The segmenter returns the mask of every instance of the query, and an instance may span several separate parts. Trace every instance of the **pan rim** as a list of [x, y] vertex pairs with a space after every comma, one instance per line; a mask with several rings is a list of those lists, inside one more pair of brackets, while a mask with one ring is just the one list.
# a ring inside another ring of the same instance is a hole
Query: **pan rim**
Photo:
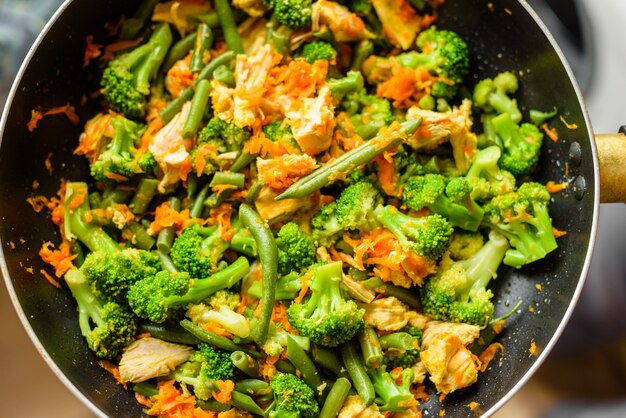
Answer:
[[568, 76], [576, 95], [587, 129], [587, 133], [592, 153], [594, 178], [593, 189], [594, 193], [593, 197], [594, 201], [593, 207], [592, 222], [585, 259], [578, 282], [567, 309], [551, 338], [534, 363], [510, 390], [483, 415], [484, 418], [490, 417], [516, 395], [519, 390], [523, 387], [539, 368], [546, 359], [556, 344], [570, 319], [576, 306], [588, 275], [596, 239], [599, 216], [600, 194], [600, 179], [598, 154], [593, 131], [588, 111], [580, 87], [564, 54], [550, 31], [526, 0], [517, 0], [542, 31], [560, 60], [562, 65]]
[[[543, 363], [557, 342], [570, 319], [582, 291], [590, 266], [596, 239], [598, 225], [600, 198], [600, 180], [598, 155], [591, 123], [585, 101], [578, 83], [568, 62], [556, 41], [546, 26], [526, 0], [517, 0], [542, 31], [560, 60], [567, 74], [578, 99], [579, 105], [587, 127], [587, 134], [592, 152], [594, 179], [593, 189], [594, 195], [592, 222], [585, 260], [578, 282], [567, 309], [551, 339], [533, 364], [519, 380], [500, 400], [484, 413], [483, 417], [490, 417], [510, 400], [527, 382]], [[0, 237], [0, 270], [11, 301], [22, 325], [37, 351], [57, 377], [76, 398], [80, 400], [88, 409], [99, 417], [105, 418], [108, 416], [90, 400], [69, 380], [52, 359], [40, 341], [30, 324], [21, 306], [11, 280], [5, 258], [4, 247]], [[7, 97], [0, 121], [0, 134], [4, 132], [10, 108], [27, 67], [49, 31], [74, 0], [65, 0], [48, 21], [33, 43], [21, 65]], [[0, 146], [4, 136], [0, 135]]]
[[[47, 365], [68, 390], [92, 412], [99, 417], [103, 418], [107, 418], [107, 415], [85, 396], [66, 376], [56, 364], [48, 353], [31, 326], [22, 308], [12, 283], [6, 262], [3, 242], [0, 236], [0, 269], [9, 297], [23, 327], [34, 346]], [[0, 146], [2, 143], [6, 124], [11, 106], [22, 78], [34, 55], [50, 30], [61, 16], [74, 0], [65, 0], [54, 13], [45, 25], [31, 46], [17, 73], [7, 97], [0, 121]]]

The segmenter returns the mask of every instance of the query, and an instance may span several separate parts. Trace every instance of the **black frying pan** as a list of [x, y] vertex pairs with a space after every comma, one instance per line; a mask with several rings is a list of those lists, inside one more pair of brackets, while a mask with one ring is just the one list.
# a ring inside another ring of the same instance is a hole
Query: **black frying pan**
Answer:
[[[485, 416], [490, 415], [513, 395], [538, 367], [558, 338], [577, 300], [589, 265], [596, 230], [599, 201], [599, 164], [587, 115], [574, 79], [555, 43], [525, 2], [514, 0], [448, 0], [442, 9], [438, 25], [457, 31], [468, 41], [472, 51], [472, 74], [469, 82], [507, 70], [518, 70], [523, 85], [518, 99], [524, 112], [531, 108], [550, 109], [556, 104], [567, 121], [578, 125], [578, 129], [570, 130], [555, 122], [561, 134], [558, 143], [547, 140], [536, 181], [571, 181], [567, 192], [556, 195], [551, 209], [555, 227], [569, 233], [559, 240], [559, 248], [545, 259], [519, 271], [502, 270], [495, 284], [496, 314], [505, 312], [521, 298], [525, 307], [508, 322], [502, 341], [506, 349], [501, 362], [495, 361], [474, 386], [448, 396], [443, 404], [449, 417], [471, 415], [467, 406], [471, 401], [478, 402]], [[33, 134], [25, 128], [32, 109], [53, 107], [68, 102], [77, 105], [77, 111], [83, 122], [96, 112], [95, 106], [79, 106], [82, 95], [97, 89], [97, 79], [82, 69], [85, 35], [90, 34], [104, 40], [104, 24], [132, 11], [140, 1], [98, 0], [68, 0], [51, 20], [26, 59], [11, 93], [0, 124], [2, 139], [0, 146], [0, 237], [3, 254], [0, 264], [7, 286], [19, 315], [35, 344], [55, 373], [84, 403], [101, 416], [141, 416], [141, 410], [132, 393], [124, 391], [98, 364], [79, 332], [74, 301], [66, 289], [57, 290], [25, 270], [31, 266], [36, 273], [45, 266], [36, 253], [44, 240], [60, 241], [55, 226], [43, 216], [35, 214], [25, 200], [31, 195], [33, 180], [41, 184], [36, 194], [54, 195], [61, 178], [87, 179], [88, 167], [84, 159], [71, 156], [83, 126], [75, 126], [63, 117], [45, 118]], [[425, 407], [435, 416], [441, 406], [435, 395]], [[43, 164], [49, 153], [55, 171], [51, 176]], [[529, 356], [531, 342], [537, 344], [539, 356]], [[538, 293], [535, 284], [542, 284], [543, 291]], [[534, 313], [528, 313], [527, 306], [533, 306]]]

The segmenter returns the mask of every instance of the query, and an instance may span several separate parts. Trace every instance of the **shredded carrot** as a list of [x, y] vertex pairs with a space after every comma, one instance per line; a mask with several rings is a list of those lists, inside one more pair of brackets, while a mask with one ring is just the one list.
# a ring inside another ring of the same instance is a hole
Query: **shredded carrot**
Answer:
[[43, 113], [40, 111], [36, 110], [32, 110], [31, 113], [31, 118], [27, 124], [27, 128], [29, 132], [33, 132], [36, 128], [38, 123], [43, 117]]
[[537, 346], [535, 342], [536, 341], [532, 341], [529, 350], [529, 352], [531, 356], [536, 356], [538, 355], [540, 351]]
[[306, 154], [300, 155], [289, 154], [265, 160], [259, 160], [257, 164], [259, 172], [259, 177], [265, 185], [277, 190], [284, 190], [293, 184], [299, 179], [313, 172], [318, 166], [315, 159]]
[[78, 192], [73, 194], [70, 202], [68, 207], [70, 210], [74, 210], [80, 207], [83, 203], [87, 197], [87, 188], [81, 188]]
[[438, 416], [440, 417], [444, 417], [446, 413], [446, 412], [445, 408], [443, 408], [439, 411]]
[[394, 152], [386, 151], [377, 156], [374, 160], [378, 167], [377, 175], [380, 184], [386, 194], [390, 196], [396, 196], [400, 192], [397, 190], [396, 181], [397, 181], [393, 159]]
[[471, 402], [470, 402], [468, 406], [472, 411], [478, 408], [479, 407], [479, 403], [473, 401]]
[[230, 339], [234, 338], [232, 337], [234, 336], [227, 331], [220, 325], [216, 323], [212, 322], [207, 322], [209, 323], [202, 323], [200, 326], [204, 329], [226, 338]]
[[263, 378], [267, 380], [271, 378], [277, 371], [275, 364], [280, 358], [277, 354], [276, 356], [269, 356], [259, 361], [260, 373]]
[[119, 32], [125, 21], [125, 17], [122, 15], [119, 20], [115, 23], [108, 21], [104, 24], [104, 28], [106, 31], [106, 35], [109, 37], [115, 37]]
[[215, 400], [221, 403], [228, 403], [231, 399], [234, 388], [234, 382], [231, 380], [221, 381], [223, 380], [217, 380], [216, 383], [218, 387], [218, 391], [214, 392], [213, 396]]
[[49, 264], [55, 268], [55, 275], [58, 277], [62, 277], [73, 265], [72, 261], [76, 258], [76, 255], [71, 253], [70, 243], [67, 241], [63, 241], [59, 246], [58, 250], [54, 250], [54, 244], [48, 241], [43, 244], [39, 252], [39, 254], [43, 261]]
[[312, 274], [310, 271], [303, 275], [300, 279], [301, 285], [301, 289], [297, 297], [294, 299], [294, 303], [299, 304], [301, 304], [309, 289], [309, 285], [311, 280], [312, 280]]
[[157, 233], [163, 229], [168, 227], [175, 226], [177, 233], [182, 230], [190, 218], [190, 214], [188, 208], [179, 212], [171, 208], [169, 202], [165, 202], [156, 208], [155, 213], [155, 218], [150, 226], [149, 231], [152, 234]]
[[492, 323], [491, 326], [493, 330], [496, 334], [500, 334], [501, 333], [503, 329], [503, 325], [505, 324], [506, 320], [499, 320]]
[[559, 183], [558, 184], [553, 181], [548, 181], [546, 184], [546, 188], [549, 193], [553, 194], [558, 193], [564, 190], [568, 187], [568, 183], [567, 182]]
[[541, 126], [541, 127], [549, 138], [554, 142], [557, 142], [559, 139], [558, 134], [555, 128], [554, 127], [550, 128], [547, 123], [548, 122], [544, 122]]
[[[40, 272], [48, 282], [57, 288], [61, 288], [61, 287], [60, 283], [56, 280], [48, 273], [47, 273], [45, 269], [41, 269]], [[30, 268], [30, 271], [28, 268], [25, 270], [29, 271], [32, 274], [32, 268]]]
[[495, 357], [498, 352], [504, 352], [504, 346], [500, 343], [491, 343], [479, 356], [480, 366], [479, 371], [484, 372], [488, 368], [489, 364]]
[[72, 123], [77, 124], [80, 120], [75, 112], [75, 108], [68, 103], [64, 105], [52, 108], [47, 111], [43, 112], [39, 110], [32, 110], [31, 114], [31, 118], [27, 124], [27, 128], [29, 132], [33, 132], [37, 127], [39, 121], [45, 116], [53, 115], [58, 114], [64, 114]]
[[107, 360], [99, 360], [99, 365], [108, 372], [112, 374], [117, 382], [122, 385], [125, 389], [127, 388], [126, 384], [122, 379], [118, 368], [114, 364]]
[[115, 57], [115, 53], [131, 48], [141, 43], [143, 39], [139, 38], [135, 40], [126, 40], [112, 43], [104, 47], [104, 53], [100, 57], [100, 61], [107, 61], [112, 59]]
[[233, 209], [231, 203], [223, 203], [216, 208], [215, 208], [210, 211], [210, 219], [215, 219], [217, 223], [220, 236], [223, 240], [228, 241], [232, 239], [233, 232], [230, 220]]
[[556, 237], [554, 238], [559, 238], [563, 236], [567, 235], [567, 231], [562, 231], [557, 229], [553, 227], [552, 229], [553, 235]]
[[88, 66], [92, 59], [98, 58], [101, 54], [101, 49], [103, 45], [99, 44], [93, 43], [94, 35], [87, 35], [85, 39], [85, 47], [83, 64], [83, 68]]
[[48, 201], [47, 197], [41, 196], [32, 196], [26, 199], [27, 203], [29, 203], [35, 212], [38, 213], [47, 205]]
[[439, 401], [442, 402], [445, 400], [446, 396], [446, 394], [445, 393], [441, 393], [439, 396]]
[[575, 130], [578, 129], [578, 125], [574, 123], [573, 124], [569, 124], [564, 118], [561, 114], [560, 117], [559, 115], [560, 119], [565, 126], [569, 129], [571, 130]]
[[205, 157], [211, 156], [215, 157], [217, 155], [217, 151], [215, 146], [208, 144], [201, 144], [197, 149], [196, 157], [194, 162], [195, 170], [196, 168], [196, 173], [198, 177], [202, 175], [206, 166], [207, 162], [207, 158]]
[[214, 412], [205, 411], [200, 408], [195, 407], [195, 398], [191, 395], [183, 392], [175, 387], [173, 380], [159, 382], [157, 385], [159, 392], [153, 399], [153, 404], [147, 412], [147, 414], [167, 418], [213, 418], [216, 416]]

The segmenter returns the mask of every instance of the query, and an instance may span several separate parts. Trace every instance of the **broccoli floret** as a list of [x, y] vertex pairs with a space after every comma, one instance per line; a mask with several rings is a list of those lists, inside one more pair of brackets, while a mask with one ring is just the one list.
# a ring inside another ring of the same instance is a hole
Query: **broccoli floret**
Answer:
[[220, 306], [212, 309], [203, 303], [188, 306], [186, 315], [194, 324], [198, 325], [212, 323], [217, 323], [225, 330], [238, 337], [243, 338], [247, 338], [250, 334], [250, 325], [244, 315], [234, 312], [231, 308], [224, 306]]
[[418, 211], [427, 206], [433, 212], [441, 215], [448, 219], [451, 225], [460, 227], [467, 230], [476, 231], [483, 219], [484, 211], [471, 197], [471, 184], [463, 177], [454, 177], [447, 182], [444, 176], [436, 174], [427, 174], [423, 176], [415, 177], [404, 184], [402, 199], [405, 204], [411, 209]]
[[300, 55], [310, 63], [320, 60], [331, 61], [335, 59], [337, 55], [337, 50], [330, 43], [322, 41], [315, 41], [304, 44]]
[[238, 308], [241, 303], [241, 297], [239, 293], [229, 290], [220, 290], [209, 297], [205, 302], [209, 306], [214, 309], [218, 309], [224, 307], [234, 310]]
[[263, 128], [263, 132], [266, 137], [272, 141], [283, 145], [289, 153], [296, 154], [302, 154], [301, 150], [293, 134], [291, 127], [284, 121], [276, 120], [277, 121], [272, 121]]
[[101, 250], [108, 254], [112, 254], [121, 249], [120, 244], [113, 239], [99, 226], [93, 223], [89, 223], [85, 222], [85, 216], [90, 210], [90, 205], [88, 195], [88, 187], [86, 183], [78, 182], [70, 182], [66, 184], [66, 193], [64, 199], [64, 222], [63, 224], [65, 237], [70, 240], [78, 239], [87, 246], [88, 249], [93, 252]]
[[134, 145], [138, 142], [143, 126], [123, 117], [118, 118], [111, 118], [110, 123], [115, 132], [112, 141], [102, 154], [91, 164], [90, 169], [91, 174], [96, 180], [105, 182], [116, 181], [127, 181], [137, 173], [142, 171], [136, 160], [137, 157]]
[[331, 244], [346, 231], [358, 229], [361, 230], [370, 230], [376, 223], [372, 216], [372, 209], [382, 202], [382, 198], [379, 192], [372, 184], [365, 182], [360, 182], [349, 186], [343, 191], [337, 200], [322, 206], [312, 219], [313, 235], [317, 242], [323, 245]]
[[522, 119], [522, 115], [519, 109], [516, 99], [509, 97], [518, 91], [518, 79], [512, 72], [504, 72], [499, 74], [493, 79], [488, 78], [480, 81], [475, 87], [473, 95], [474, 105], [487, 113], [508, 114], [515, 124], [519, 123]]
[[240, 151], [244, 144], [251, 136], [250, 132], [218, 117], [213, 117], [199, 133], [197, 140], [197, 145], [209, 144], [214, 146], [219, 153], [234, 151]]
[[102, 93], [112, 109], [131, 119], [140, 120], [146, 115], [147, 99], [150, 93], [150, 84], [156, 77], [158, 70], [168, 51], [173, 39], [169, 24], [163, 23], [155, 29], [147, 43], [135, 48], [129, 52], [121, 55], [110, 61], [104, 72], [100, 83], [102, 87]]
[[187, 272], [170, 273], [166, 271], [162, 271], [153, 276], [142, 279], [131, 286], [128, 292], [128, 301], [130, 306], [139, 317], [151, 320], [152, 322], [161, 323], [165, 321], [187, 305], [199, 303], [219, 290], [230, 288], [245, 276], [249, 270], [249, 263], [245, 257], [241, 257], [233, 263], [208, 278], [193, 280]]
[[498, 146], [491, 146], [480, 151], [475, 155], [474, 160], [468, 172], [465, 177], [469, 182], [472, 189], [471, 196], [475, 201], [483, 202], [499, 195], [511, 192], [515, 189], [515, 178], [510, 172], [501, 169], [498, 165], [502, 153]]
[[299, 272], [304, 268], [311, 266], [315, 260], [316, 248], [313, 239], [301, 231], [297, 224], [290, 222], [281, 227], [276, 238], [276, 242], [278, 249], [278, 269], [280, 274], [288, 274], [292, 272]]
[[156, 274], [161, 268], [159, 257], [152, 253], [138, 249], [129, 248], [112, 254], [102, 251], [91, 252], [85, 258], [81, 271], [97, 295], [107, 300], [114, 301], [122, 305], [127, 304], [126, 295], [130, 286], [138, 281]]
[[[410, 369], [404, 369], [399, 375], [393, 375], [389, 372], [387, 372], [385, 367], [373, 368], [368, 370], [368, 374], [373, 384], [376, 395], [377, 395], [375, 400], [381, 410], [399, 412], [404, 411], [418, 404], [410, 389], [414, 376], [414, 372]], [[401, 385], [396, 384], [397, 378], [401, 378]]]
[[140, 154], [135, 157], [136, 165], [142, 173], [153, 174], [158, 167], [158, 164], [152, 153], [148, 151]]
[[543, 135], [539, 129], [534, 124], [524, 123], [518, 126], [513, 120], [507, 112], [491, 119], [494, 130], [498, 137], [502, 142], [503, 148], [502, 155], [498, 163], [501, 168], [508, 171], [517, 177], [528, 174], [538, 162], [543, 139]]
[[137, 328], [136, 317], [129, 311], [115, 302], [102, 303], [93, 292], [92, 288], [82, 273], [77, 269], [71, 269], [65, 274], [64, 279], [77, 302], [79, 314], [79, 326], [82, 334], [86, 340], [90, 349], [95, 352], [97, 357], [111, 359], [115, 357], [129, 344], [133, 341]]
[[218, 263], [222, 256], [229, 246], [227, 242], [222, 239], [217, 227], [201, 227], [197, 224], [193, 224], [186, 228], [174, 241], [171, 250], [170, 255], [172, 262], [177, 269], [188, 273], [193, 279], [203, 279], [209, 274], [216, 271], [218, 267]]
[[345, 96], [343, 95], [354, 93], [360, 91], [364, 88], [364, 82], [363, 77], [360, 71], [349, 71], [345, 77], [341, 78], [330, 79], [326, 82], [330, 88], [333, 95], [338, 98]]
[[[302, 285], [299, 274], [295, 272], [292, 272], [278, 279], [276, 284], [275, 297], [276, 300], [292, 300], [297, 297], [298, 294], [301, 289]], [[262, 297], [262, 286], [260, 281], [254, 281], [248, 290], [248, 294], [259, 299]]]
[[446, 219], [437, 214], [425, 217], [418, 218], [412, 217], [402, 213], [396, 208], [392, 206], [378, 206], [374, 212], [376, 219], [394, 234], [404, 249], [433, 260], [439, 259], [449, 246], [451, 236], [453, 229]]
[[[384, 356], [384, 362], [389, 370], [397, 368], [395, 367], [409, 368], [416, 364], [420, 359], [420, 351], [422, 330], [408, 326], [398, 332], [381, 336], [381, 346], [385, 349]], [[412, 333], [417, 335], [412, 335]]]
[[354, 128], [354, 132], [365, 140], [373, 138], [378, 132], [382, 128], [388, 125], [395, 120], [391, 104], [388, 100], [367, 94], [368, 93], [363, 89], [348, 95], [341, 101], [341, 106], [350, 117], [350, 122]]
[[271, 377], [270, 386], [273, 391], [276, 404], [276, 409], [271, 412], [269, 416], [272, 418], [292, 417], [313, 418], [317, 417], [319, 413], [319, 406], [315, 398], [315, 392], [300, 379], [292, 374], [282, 373], [278, 373]]
[[524, 265], [543, 258], [557, 247], [548, 210], [550, 195], [544, 186], [538, 183], [529, 182], [522, 185], [517, 191], [496, 197], [485, 206], [485, 220], [488, 226], [496, 230], [506, 237], [513, 248], [508, 251], [504, 260], [504, 264], [519, 268]]
[[216, 381], [221, 380], [221, 381], [232, 380], [235, 375], [235, 368], [230, 357], [230, 353], [224, 350], [214, 348], [207, 344], [201, 343], [198, 346], [198, 350], [191, 355], [188, 360], [171, 373], [168, 377], [182, 383], [193, 386], [196, 398], [203, 400], [207, 400], [211, 397], [213, 392], [218, 389]]
[[269, 356], [277, 356], [284, 352], [287, 346], [289, 338], [292, 338], [303, 350], [308, 351], [310, 348], [310, 338], [290, 333], [285, 330], [282, 325], [270, 322], [268, 336], [262, 347], [263, 351]]
[[269, 9], [273, 9], [274, 13], [272, 19], [276, 20], [279, 24], [284, 25], [291, 29], [304, 29], [311, 25], [312, 9], [312, 0], [263, 0]]
[[484, 244], [484, 238], [481, 232], [473, 232], [461, 230], [456, 230], [453, 235], [449, 248], [450, 257], [454, 260], [460, 260], [469, 258], [475, 254]]
[[487, 287], [489, 281], [497, 276], [497, 270], [510, 247], [506, 238], [497, 232], [491, 231], [488, 240], [479, 251], [469, 258], [461, 261], [453, 261], [448, 257], [444, 257], [437, 275], [431, 277], [421, 289], [420, 296], [424, 312], [435, 319], [456, 322], [462, 322], [483, 327], [487, 324], [493, 315], [494, 307], [491, 301], [493, 294]]
[[287, 316], [290, 324], [303, 335], [308, 337], [315, 343], [330, 347], [334, 347], [351, 339], [364, 325], [364, 310], [359, 308], [353, 300], [343, 298], [341, 288], [343, 270], [341, 262], [334, 262], [316, 268], [310, 287], [312, 293], [306, 302], [299, 304], [294, 303], [287, 309]]

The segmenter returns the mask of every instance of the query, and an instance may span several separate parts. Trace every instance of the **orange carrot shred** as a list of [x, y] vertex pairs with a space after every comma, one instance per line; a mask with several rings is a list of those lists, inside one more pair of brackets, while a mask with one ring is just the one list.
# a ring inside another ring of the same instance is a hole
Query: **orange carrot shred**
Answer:
[[554, 142], [557, 142], [559, 139], [558, 134], [555, 128], [550, 128], [547, 123], [548, 122], [544, 122], [541, 126], [541, 127], [549, 138]]
[[[61, 288], [61, 287], [60, 283], [56, 280], [48, 273], [47, 273], [45, 269], [41, 269], [40, 272], [48, 282], [57, 288]], [[32, 273], [32, 267], [30, 272]]]
[[480, 366], [479, 371], [484, 372], [488, 368], [489, 364], [495, 357], [498, 352], [504, 352], [504, 347], [499, 343], [491, 343], [479, 356]]
[[120, 383], [126, 390], [126, 384], [122, 379], [118, 368], [114, 364], [107, 360], [101, 360], [100, 362], [99, 360], [99, 365], [108, 372], [112, 374], [118, 383]]
[[71, 253], [70, 245], [68, 241], [63, 241], [57, 250], [54, 249], [54, 244], [50, 242], [44, 242], [39, 252], [39, 254], [43, 261], [49, 264], [55, 268], [55, 275], [58, 277], [62, 277], [67, 271], [73, 267], [72, 261], [76, 258], [76, 255]]
[[223, 381], [221, 380], [217, 380], [216, 383], [218, 387], [218, 391], [214, 392], [213, 396], [215, 400], [221, 403], [226, 403], [230, 401], [232, 396], [232, 393], [234, 389], [234, 382], [230, 380]]
[[556, 237], [554, 238], [559, 238], [563, 236], [567, 235], [567, 231], [562, 231], [557, 229], [553, 227], [552, 229], [553, 235]]
[[559, 116], [562, 122], [567, 128], [571, 130], [575, 130], [578, 129], [578, 125], [574, 123], [570, 124], [566, 121], [562, 115]]
[[83, 68], [87, 67], [91, 61], [91, 60], [97, 58], [102, 54], [101, 49], [103, 45], [94, 43], [93, 41], [94, 37], [93, 35], [87, 35], [85, 39], [85, 44], [86, 44], [84, 53]]
[[546, 184], [546, 188], [549, 193], [553, 194], [558, 193], [564, 190], [568, 187], [568, 183], [566, 182], [560, 183], [556, 183], [553, 181], [548, 181]]

